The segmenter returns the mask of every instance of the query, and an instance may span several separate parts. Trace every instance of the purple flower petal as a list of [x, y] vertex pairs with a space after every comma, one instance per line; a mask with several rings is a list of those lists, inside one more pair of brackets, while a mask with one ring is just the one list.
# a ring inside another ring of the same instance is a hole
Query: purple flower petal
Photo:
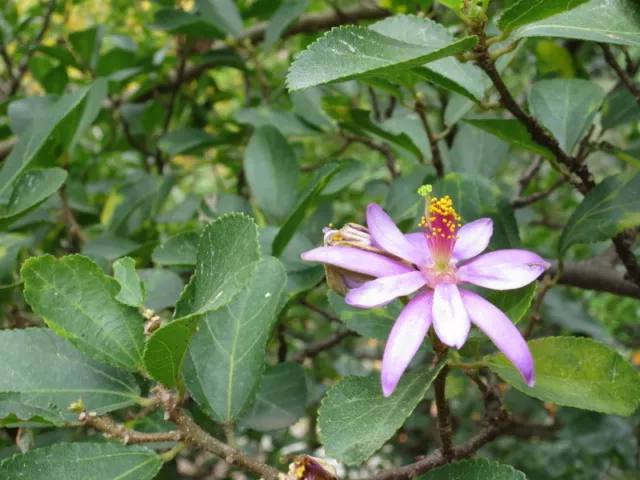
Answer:
[[405, 234], [404, 236], [414, 248], [421, 252], [424, 255], [425, 259], [428, 263], [432, 263], [429, 244], [424, 232], [418, 232], [416, 233]]
[[496, 307], [475, 293], [461, 289], [462, 300], [471, 318], [472, 322], [480, 328], [518, 369], [526, 382], [531, 388], [534, 384], [534, 362], [528, 345], [518, 330], [508, 317]]
[[536, 254], [525, 250], [503, 250], [487, 253], [472, 260], [459, 268], [458, 273], [459, 282], [465, 282], [496, 290], [506, 290], [520, 288], [535, 280], [551, 265]]
[[416, 271], [415, 269], [407, 265], [378, 254], [350, 247], [331, 246], [333, 247], [320, 247], [303, 253], [301, 256], [302, 260], [324, 263], [334, 265], [352, 271], [376, 277], [395, 275]]
[[385, 397], [389, 397], [395, 389], [402, 375], [418, 350], [431, 324], [433, 295], [432, 291], [426, 291], [415, 296], [405, 307], [396, 321], [387, 340], [382, 362], [381, 377], [383, 393]]
[[473, 222], [463, 225], [457, 233], [458, 238], [454, 246], [452, 257], [454, 261], [460, 261], [475, 257], [484, 251], [488, 245], [493, 232], [493, 221], [489, 218], [483, 218]]
[[386, 305], [397, 297], [408, 295], [414, 292], [426, 284], [426, 280], [420, 272], [415, 271], [399, 275], [382, 277], [368, 282], [361, 287], [350, 291], [345, 298], [346, 303], [353, 306], [361, 308], [371, 308]]
[[433, 322], [435, 331], [439, 339], [448, 346], [454, 347], [459, 349], [465, 344], [470, 327], [470, 321], [465, 307], [462, 302], [459, 290], [456, 284], [437, 284], [435, 287], [433, 305]]
[[379, 205], [373, 203], [368, 205], [367, 212], [367, 225], [371, 235], [374, 240], [381, 248], [398, 257], [408, 261], [420, 267], [426, 264], [428, 256], [413, 246], [403, 235], [392, 220]]

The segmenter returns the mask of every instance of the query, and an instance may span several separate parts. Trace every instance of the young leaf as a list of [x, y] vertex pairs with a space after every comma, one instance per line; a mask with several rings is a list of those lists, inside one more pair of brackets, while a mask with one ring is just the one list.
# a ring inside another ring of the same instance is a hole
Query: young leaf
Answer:
[[345, 26], [334, 28], [305, 50], [295, 61], [288, 72], [287, 85], [290, 90], [296, 90], [326, 83], [342, 81], [367, 76], [390, 75], [446, 57], [458, 54], [468, 50], [477, 43], [477, 37], [471, 36], [442, 47], [438, 46], [430, 47], [403, 42], [379, 33], [366, 27], [356, 26]]
[[552, 337], [530, 341], [529, 345], [535, 361], [535, 386], [529, 387], [525, 384], [519, 372], [507, 358], [501, 353], [484, 357], [488, 367], [510, 384], [527, 395], [556, 404], [624, 416], [630, 416], [636, 411], [640, 403], [640, 374], [614, 350], [591, 339], [570, 337]]
[[292, 425], [304, 415], [307, 402], [307, 388], [304, 370], [299, 364], [288, 362], [279, 364], [268, 369], [264, 375], [255, 401], [252, 408], [241, 420], [242, 425], [252, 429], [265, 432], [286, 428]]
[[[557, 37], [633, 46], [640, 46], [640, 4], [635, 0], [592, 0], [587, 3], [579, 0], [583, 4], [572, 10], [522, 27], [514, 33], [515, 38], [528, 37]], [[522, 0], [518, 3], [527, 3], [529, 0]]]
[[203, 316], [198, 332], [194, 335], [184, 367], [184, 378], [189, 391], [205, 412], [214, 418], [229, 421], [236, 419], [255, 395], [264, 369], [266, 342], [275, 320], [276, 309], [279, 304], [280, 295], [286, 282], [286, 276], [283, 265], [272, 256], [262, 259], [244, 291], [224, 307], [208, 313]]
[[174, 318], [180, 318], [196, 313], [201, 313], [221, 307], [230, 301], [248, 282], [256, 267], [256, 263], [260, 257], [257, 236], [257, 227], [254, 221], [242, 214], [232, 213], [221, 217], [205, 227], [199, 241], [197, 253], [196, 272], [177, 303]]
[[325, 447], [327, 455], [349, 465], [357, 465], [362, 463], [372, 455], [399, 429], [421, 400], [442, 367], [443, 362], [432, 369], [422, 367], [418, 370], [404, 375], [394, 393], [388, 398], [383, 397], [379, 375], [368, 377], [348, 376], [331, 388], [322, 402], [319, 412], [318, 424], [321, 440]]
[[498, 21], [498, 27], [506, 34], [521, 26], [525, 25], [562, 13], [567, 12], [574, 9], [580, 5], [590, 0], [519, 0], [508, 8], [502, 15]]
[[0, 228], [5, 228], [15, 221], [31, 212], [55, 193], [64, 183], [67, 177], [66, 171], [58, 168], [53, 168], [44, 170], [31, 170], [25, 173], [15, 184], [10, 197], [9, 202], [0, 216]]
[[145, 299], [145, 292], [144, 285], [139, 279], [135, 269], [135, 261], [127, 256], [113, 263], [114, 276], [121, 286], [121, 291], [117, 294], [116, 299], [122, 303], [129, 306], [138, 307], [144, 303]]
[[137, 270], [137, 273], [143, 283], [146, 296], [144, 303], [146, 307], [157, 312], [168, 307], [174, 306], [182, 293], [184, 289], [184, 283], [181, 277], [175, 271], [158, 268], [152, 268], [150, 269], [143, 269]]
[[161, 457], [149, 448], [137, 446], [128, 446], [116, 443], [63, 443], [48, 447], [31, 450], [26, 453], [7, 458], [0, 465], [0, 469], [3, 473], [3, 480], [40, 480], [58, 478], [68, 480], [117, 480], [122, 479], [151, 480], [159, 471], [163, 463]]
[[225, 34], [236, 35], [242, 31], [242, 19], [235, 4], [232, 0], [196, 0], [196, 4], [202, 15], [206, 20]]
[[29, 258], [22, 266], [22, 275], [24, 282], [24, 296], [36, 314], [42, 317], [50, 328], [62, 337], [67, 338], [81, 351], [91, 358], [126, 370], [137, 371], [141, 365], [141, 356], [144, 339], [142, 319], [137, 309], [122, 304], [115, 299], [121, 288], [116, 280], [104, 274], [100, 267], [88, 258], [80, 255], [73, 255], [57, 259], [50, 255]]
[[533, 84], [529, 93], [528, 102], [530, 111], [555, 137], [564, 151], [571, 153], [578, 142], [584, 135], [592, 122], [604, 99], [604, 90], [598, 85], [587, 80], [575, 79], [555, 79], [539, 81]]
[[478, 458], [478, 459], [465, 460], [449, 464], [439, 468], [430, 471], [426, 474], [418, 477], [418, 480], [438, 480], [465, 479], [510, 480], [526, 480], [525, 474], [515, 469], [511, 466], [501, 464], [485, 459]]
[[47, 329], [42, 328], [29, 328], [21, 330], [8, 330], [0, 331], [0, 349], [3, 353], [3, 368], [6, 373], [0, 377], [0, 392], [4, 392], [0, 398], [0, 418], [4, 418], [0, 423], [12, 423], [5, 418], [12, 416], [22, 420], [29, 420], [37, 417], [50, 423], [61, 424], [65, 421], [77, 420], [77, 416], [68, 410], [69, 405], [81, 398], [88, 410], [102, 414], [134, 404], [140, 392], [135, 380], [132, 376], [105, 365], [90, 360], [68, 342]]
[[640, 173], [624, 179], [619, 175], [608, 177], [604, 180], [584, 198], [569, 219], [561, 235], [559, 247], [560, 253], [564, 254], [569, 247], [578, 243], [585, 243], [603, 241], [614, 236], [622, 230], [640, 225]]
[[305, 12], [311, 0], [286, 0], [281, 3], [278, 9], [273, 15], [268, 23], [265, 35], [264, 48], [269, 48], [274, 45], [281, 35], [299, 16]]
[[244, 167], [247, 181], [259, 207], [264, 210], [268, 217], [278, 220], [286, 218], [295, 206], [299, 171], [295, 154], [288, 142], [278, 129], [272, 126], [264, 126], [257, 129], [252, 136], [244, 155]]

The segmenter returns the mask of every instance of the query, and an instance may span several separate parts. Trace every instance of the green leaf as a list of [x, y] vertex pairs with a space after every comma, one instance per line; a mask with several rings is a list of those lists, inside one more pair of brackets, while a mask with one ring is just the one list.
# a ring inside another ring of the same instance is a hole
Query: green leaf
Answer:
[[145, 299], [145, 292], [144, 285], [139, 279], [135, 269], [135, 261], [128, 256], [117, 261], [113, 264], [114, 276], [122, 288], [115, 298], [122, 303], [134, 307], [138, 307], [144, 303]]
[[604, 90], [596, 84], [587, 80], [575, 79], [555, 79], [539, 81], [533, 84], [528, 96], [528, 104], [532, 115], [538, 119], [542, 125], [548, 129], [558, 141], [563, 150], [570, 153], [585, 134], [602, 104], [604, 97]]
[[168, 387], [172, 388], [179, 385], [183, 365], [189, 343], [198, 326], [203, 314], [199, 313], [175, 320], [159, 329], [150, 336], [145, 345], [143, 356], [143, 361], [145, 369], [152, 378]]
[[603, 129], [608, 129], [640, 120], [640, 106], [631, 92], [626, 86], [620, 86], [608, 94], [602, 110], [602, 117], [601, 121]]
[[498, 21], [498, 27], [506, 34], [522, 26], [562, 13], [572, 10], [590, 0], [519, 0], [508, 8], [502, 15]]
[[121, 288], [116, 280], [106, 275], [96, 264], [86, 257], [79, 255], [72, 255], [57, 259], [50, 255], [29, 258], [24, 264], [21, 271], [24, 282], [24, 294], [27, 301], [37, 315], [41, 316], [50, 328], [62, 337], [67, 338], [81, 351], [91, 358], [126, 370], [137, 371], [141, 365], [141, 356], [144, 339], [142, 319], [137, 309], [122, 304], [115, 299]]
[[27, 172], [16, 182], [8, 203], [4, 208], [0, 217], [0, 228], [4, 229], [12, 223], [35, 209], [55, 193], [64, 183], [67, 177], [66, 171], [58, 168], [53, 168], [44, 170], [31, 170]]
[[478, 458], [456, 462], [444, 466], [430, 471], [426, 474], [419, 477], [418, 480], [444, 480], [461, 479], [492, 480], [526, 480], [525, 474], [515, 469], [509, 465], [504, 465], [485, 459]]
[[[465, 96], [476, 102], [484, 97], [484, 84], [485, 76], [480, 68], [469, 63], [461, 63], [457, 59], [450, 57], [434, 61], [423, 67], [416, 67], [412, 71], [421, 77], [437, 85]], [[373, 24], [369, 28], [377, 32], [405, 43], [433, 48], [443, 48], [455, 42], [453, 35], [441, 25], [431, 20], [411, 15], [395, 15]]]
[[488, 367], [517, 389], [530, 396], [546, 401], [566, 406], [625, 416], [630, 416], [636, 411], [640, 402], [640, 376], [636, 370], [614, 350], [591, 339], [570, 337], [551, 337], [530, 341], [529, 346], [534, 358], [535, 366], [535, 386], [530, 388], [524, 383], [520, 374], [509, 360], [502, 354], [496, 354], [485, 357], [485, 361]]
[[224, 36], [222, 32], [210, 22], [205, 20], [203, 16], [190, 13], [180, 9], [165, 8], [157, 11], [154, 15], [153, 28], [175, 34], [183, 34], [190, 37], [214, 39]]
[[87, 29], [73, 32], [69, 34], [69, 41], [78, 58], [81, 60], [84, 65], [93, 68], [96, 66], [99, 55], [100, 45], [101, 47], [104, 27], [101, 25], [97, 25]]
[[623, 178], [619, 175], [608, 177], [588, 193], [570, 217], [560, 237], [559, 250], [561, 254], [565, 253], [569, 247], [578, 243], [587, 243], [601, 241], [611, 238], [622, 230], [640, 225], [640, 172], [629, 178]]
[[82, 253], [90, 257], [103, 257], [112, 262], [127, 255], [130, 255], [140, 249], [140, 245], [126, 238], [116, 237], [107, 235], [90, 240], [83, 248]]
[[401, 302], [397, 300], [386, 306], [369, 309], [362, 309], [349, 306], [342, 297], [333, 292], [329, 292], [328, 297], [332, 309], [340, 319], [350, 329], [355, 331], [364, 337], [378, 339], [376, 340], [386, 341], [395, 322], [404, 307]]
[[[293, 237], [284, 250], [279, 258], [285, 268], [287, 275], [287, 283], [285, 289], [285, 294], [289, 297], [308, 290], [316, 286], [324, 278], [324, 270], [322, 266], [303, 261], [300, 256], [304, 252], [313, 249], [315, 244], [300, 233], [295, 233]], [[279, 231], [276, 227], [267, 227], [260, 230], [259, 241], [263, 255], [271, 255], [271, 249], [275, 238]], [[321, 231], [319, 231], [317, 236], [321, 236]]]
[[290, 90], [296, 90], [326, 83], [349, 80], [364, 76], [392, 75], [401, 71], [469, 50], [477, 43], [477, 36], [467, 37], [444, 47], [428, 47], [406, 43], [361, 26], [343, 26], [334, 28], [305, 50], [294, 62], [290, 68], [287, 78], [287, 85]]
[[206, 132], [206, 131], [191, 127], [184, 127], [173, 131], [161, 137], [158, 143], [158, 148], [169, 155], [174, 156], [186, 153], [196, 153], [209, 147], [219, 145], [221, 142], [219, 138]]
[[302, 14], [303, 14], [309, 5], [311, 0], [284, 0], [269, 21], [265, 34], [264, 48], [269, 48], [274, 45], [284, 31]]
[[255, 401], [252, 408], [241, 420], [242, 425], [252, 429], [265, 432], [286, 428], [292, 425], [304, 415], [307, 402], [307, 388], [304, 370], [298, 363], [285, 362], [270, 368], [265, 372]]
[[442, 363], [432, 369], [424, 368], [405, 374], [394, 392], [389, 398], [385, 398], [382, 393], [379, 375], [364, 377], [348, 376], [332, 387], [322, 401], [319, 411], [318, 425], [321, 439], [327, 455], [348, 465], [357, 465], [362, 463], [374, 454], [399, 429], [421, 400], [442, 367]]
[[157, 312], [168, 307], [173, 307], [179, 298], [184, 288], [184, 283], [181, 277], [176, 273], [172, 271], [158, 268], [142, 269], [136, 271], [144, 285], [146, 294], [145, 306]]
[[34, 120], [51, 108], [57, 99], [57, 97], [52, 95], [27, 97], [13, 101], [9, 104], [7, 111], [11, 128], [14, 133], [19, 136], [23, 135]]
[[546, 158], [553, 158], [553, 154], [549, 150], [533, 141], [529, 133], [521, 122], [515, 119], [475, 119], [473, 120], [466, 120], [467, 123], [479, 128], [503, 140], [516, 146], [543, 156]]
[[272, 126], [264, 126], [257, 129], [252, 136], [245, 152], [244, 161], [244, 169], [248, 183], [259, 207], [270, 217], [276, 219], [285, 219], [295, 206], [299, 171], [294, 151], [279, 130]]
[[515, 290], [491, 291], [486, 298], [489, 302], [496, 306], [508, 316], [515, 325], [522, 319], [529, 309], [531, 305], [537, 289], [537, 281], [526, 286]]
[[151, 480], [159, 471], [163, 464], [162, 459], [153, 450], [138, 446], [130, 446], [114, 443], [65, 443], [37, 449], [4, 460], [0, 465], [4, 480], [46, 480], [54, 478], [63, 478], [67, 480]]
[[509, 151], [509, 143], [506, 142], [495, 136], [469, 124], [465, 123], [459, 125], [459, 130], [455, 137], [451, 152], [451, 159], [454, 171], [463, 173], [473, 176], [477, 175], [487, 178], [494, 178], [496, 174], [506, 159]]
[[54, 424], [77, 420], [77, 415], [67, 410], [69, 405], [81, 398], [88, 410], [102, 414], [134, 404], [141, 393], [135, 379], [130, 375], [91, 360], [75, 348], [70, 343], [44, 328], [30, 328], [19, 330], [8, 330], [0, 331], [0, 349], [3, 353], [3, 367], [6, 373], [0, 377], [0, 409], [0, 423], [12, 423], [10, 414], [21, 420], [39, 419]]
[[27, 167], [34, 163], [41, 165], [50, 165], [71, 142], [74, 135], [79, 133], [78, 128], [87, 97], [92, 88], [86, 86], [64, 96], [42, 117], [32, 122], [26, 132], [21, 136], [20, 140], [3, 163], [0, 172], [0, 195], [6, 191]]
[[[515, 38], [528, 37], [558, 37], [633, 46], [640, 46], [640, 5], [634, 0], [592, 0], [568, 12], [524, 26], [515, 32]], [[581, 4], [584, 0], [579, 0]]]
[[322, 167], [318, 173], [313, 183], [301, 195], [297, 205], [282, 226], [279, 231], [273, 242], [272, 253], [273, 256], [280, 257], [298, 229], [300, 225], [311, 213], [319, 195], [320, 195], [334, 176], [340, 172], [346, 166], [346, 162], [329, 163]]
[[230, 301], [248, 282], [254, 272], [260, 256], [257, 238], [257, 227], [253, 220], [240, 213], [233, 213], [222, 216], [204, 228], [198, 244], [196, 267], [196, 272], [177, 303], [174, 317], [178, 318], [197, 313], [201, 313], [221, 307]]
[[199, 238], [200, 236], [198, 232], [185, 232], [169, 238], [166, 242], [156, 248], [152, 255], [153, 262], [159, 265], [170, 266], [195, 266], [196, 262], [196, 255]]
[[256, 394], [264, 368], [266, 342], [276, 319], [276, 311], [286, 280], [284, 268], [278, 260], [272, 257], [263, 258], [245, 289], [225, 307], [209, 312], [203, 316], [198, 330], [191, 342], [187, 359], [184, 365], [184, 376], [186, 384], [193, 397], [207, 414], [216, 419], [231, 421], [236, 419]]
[[236, 6], [232, 0], [196, 0], [196, 5], [205, 19], [225, 34], [238, 35], [242, 30], [242, 20]]

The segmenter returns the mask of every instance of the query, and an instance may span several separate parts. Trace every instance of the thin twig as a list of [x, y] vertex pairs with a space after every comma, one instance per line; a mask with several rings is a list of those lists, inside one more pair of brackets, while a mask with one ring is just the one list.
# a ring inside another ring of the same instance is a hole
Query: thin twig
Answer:
[[82, 244], [86, 243], [90, 240], [76, 220], [69, 203], [66, 184], [59, 189], [59, 195], [61, 202], [62, 210], [60, 215], [69, 232], [72, 237], [77, 239]]
[[377, 95], [373, 88], [369, 86], [367, 89], [370, 96], [375, 119], [378, 123], [382, 121], [382, 115], [380, 109]]
[[632, 94], [636, 100], [637, 103], [640, 104], [640, 87], [636, 86], [633, 80], [625, 70], [620, 66], [608, 45], [604, 44], [599, 44], [603, 51], [606, 62], [616, 73], [620, 80]]
[[438, 143], [438, 139], [434, 134], [429, 124], [426, 112], [426, 105], [422, 99], [418, 96], [414, 108], [416, 112], [417, 112], [422, 124], [429, 141], [432, 155], [432, 162], [436, 171], [436, 175], [440, 178], [444, 177], [444, 165]]
[[343, 138], [348, 141], [360, 143], [382, 154], [385, 158], [387, 167], [392, 177], [397, 178], [400, 174], [396, 166], [396, 161], [392, 151], [391, 146], [387, 143], [377, 144], [368, 138], [346, 134], [342, 134]]
[[540, 169], [545, 159], [541, 156], [537, 156], [533, 161], [522, 173], [518, 181], [518, 188], [513, 197], [514, 200], [521, 197], [528, 186]]
[[530, 205], [547, 197], [559, 187], [566, 183], [566, 178], [560, 178], [553, 183], [550, 187], [545, 190], [541, 192], [537, 192], [525, 198], [516, 198], [511, 201], [511, 206], [515, 209], [521, 208]]
[[331, 322], [341, 323], [341, 320], [336, 316], [332, 314], [313, 304], [304, 298], [303, 298], [299, 300], [300, 304], [317, 313], [321, 315]]
[[305, 348], [295, 353], [293, 357], [294, 362], [301, 363], [308, 358], [314, 358], [321, 353], [334, 347], [341, 343], [346, 338], [353, 336], [357, 336], [358, 334], [351, 330], [345, 329], [337, 331], [328, 337], [313, 343], [309, 345]]
[[449, 462], [453, 461], [454, 457], [452, 438], [452, 428], [449, 408], [445, 393], [446, 378], [450, 369], [445, 365], [440, 372], [434, 381], [434, 386], [435, 398], [437, 409], [437, 427], [441, 445], [441, 451], [444, 458]]

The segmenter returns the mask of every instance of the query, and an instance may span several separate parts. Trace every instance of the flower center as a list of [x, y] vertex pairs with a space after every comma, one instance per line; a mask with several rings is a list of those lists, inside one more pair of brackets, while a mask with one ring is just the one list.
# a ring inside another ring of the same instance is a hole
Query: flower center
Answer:
[[426, 237], [428, 242], [435, 269], [442, 273], [447, 272], [455, 244], [458, 230], [461, 226], [461, 218], [457, 213], [453, 206], [453, 202], [448, 195], [440, 198], [433, 197], [429, 197], [430, 189], [421, 189], [418, 193], [426, 193], [426, 201], [425, 214], [422, 218], [419, 226], [424, 228]]

